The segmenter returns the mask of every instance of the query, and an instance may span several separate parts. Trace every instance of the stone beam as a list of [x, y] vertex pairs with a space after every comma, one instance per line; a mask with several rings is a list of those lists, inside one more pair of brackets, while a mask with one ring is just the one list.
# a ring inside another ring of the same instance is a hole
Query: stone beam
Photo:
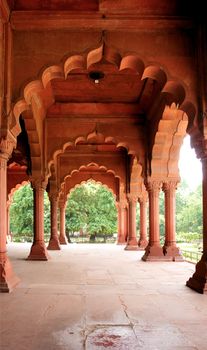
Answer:
[[58, 29], [76, 31], [74, 30], [83, 31], [94, 31], [103, 30], [137, 32], [141, 30], [157, 30], [187, 28], [193, 28], [193, 23], [192, 19], [185, 17], [180, 18], [172, 16], [169, 18], [157, 16], [148, 16], [135, 14], [105, 13], [84, 12], [82, 13], [66, 11], [29, 11], [13, 11], [11, 17], [11, 23], [14, 30], [58, 30]]
[[115, 103], [117, 102], [109, 103], [84, 103], [77, 102], [79, 103], [55, 103], [50, 107], [48, 109], [47, 114], [47, 118], [53, 118], [58, 117], [56, 118], [62, 117], [66, 117], [71, 116], [69, 117], [75, 116], [76, 118], [92, 116], [97, 116], [101, 119], [105, 119], [106, 116], [111, 117], [115, 118], [119, 118], [127, 117], [128, 118], [133, 116], [142, 120], [143, 118], [143, 111], [138, 103]]

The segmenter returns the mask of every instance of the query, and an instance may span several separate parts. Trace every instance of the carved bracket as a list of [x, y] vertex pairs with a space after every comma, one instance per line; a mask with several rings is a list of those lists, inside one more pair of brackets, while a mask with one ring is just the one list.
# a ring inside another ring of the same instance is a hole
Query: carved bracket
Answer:
[[7, 133], [7, 136], [0, 139], [0, 157], [4, 158], [4, 159], [8, 160], [11, 155], [13, 150], [16, 146], [16, 140], [11, 133]]

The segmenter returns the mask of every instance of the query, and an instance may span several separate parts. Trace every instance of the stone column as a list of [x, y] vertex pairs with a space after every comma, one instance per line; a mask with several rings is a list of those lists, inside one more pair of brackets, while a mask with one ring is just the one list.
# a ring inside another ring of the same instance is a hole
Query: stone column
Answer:
[[7, 234], [8, 242], [11, 238], [10, 233], [10, 210], [11, 202], [9, 199], [7, 202]]
[[121, 217], [122, 233], [122, 244], [126, 244], [128, 235], [128, 225], [127, 214], [128, 216], [127, 207], [127, 202], [126, 200], [122, 202], [121, 203]]
[[59, 240], [60, 244], [65, 245], [67, 245], [68, 242], [67, 239], [65, 232], [65, 214], [66, 204], [64, 203], [59, 203], [60, 222], [60, 233]]
[[165, 194], [165, 242], [163, 248], [163, 252], [167, 260], [168, 257], [170, 261], [183, 261], [183, 259], [181, 253], [179, 249], [176, 245], [176, 224], [175, 220], [176, 208], [176, 197], [177, 181], [168, 181], [170, 182], [165, 182], [163, 185], [163, 190]]
[[11, 142], [6, 139], [2, 139], [0, 142], [0, 292], [10, 292], [19, 282], [19, 280], [14, 273], [11, 264], [7, 255], [6, 243], [7, 229], [7, 162], [9, 157], [12, 152], [14, 146]]
[[46, 183], [41, 180], [37, 179], [38, 180], [32, 180], [31, 184], [33, 189], [34, 207], [33, 211], [34, 219], [34, 237], [33, 242], [30, 253], [27, 259], [28, 260], [48, 260], [49, 256], [45, 245], [44, 238], [44, 192], [46, 187]]
[[146, 248], [148, 244], [147, 233], [147, 204], [148, 200], [147, 196], [143, 196], [139, 198], [140, 212], [140, 237], [138, 243], [138, 245], [140, 249], [144, 249]]
[[202, 184], [203, 192], [203, 253], [201, 259], [196, 265], [196, 270], [192, 277], [187, 281], [186, 285], [192, 289], [200, 293], [204, 293], [207, 294], [207, 157], [202, 159], [203, 180]]
[[51, 217], [50, 215], [51, 221], [51, 234], [49, 243], [47, 249], [50, 250], [59, 250], [61, 249], [58, 237], [58, 230], [57, 219], [58, 201], [58, 194], [56, 193], [51, 193], [53, 194], [49, 194], [50, 204], [50, 211]]
[[129, 229], [129, 233], [126, 248], [125, 246], [125, 250], [138, 250], [138, 244], [136, 236], [136, 211], [137, 197], [135, 196], [130, 196], [129, 194], [128, 198], [129, 208], [129, 213], [128, 217], [129, 219], [128, 225]]
[[118, 230], [117, 243], [118, 245], [125, 244], [126, 240], [125, 242], [124, 229], [124, 207], [125, 209], [124, 203], [120, 201], [121, 202], [117, 202], [117, 206], [118, 222]]
[[128, 237], [129, 233], [128, 235], [129, 230], [128, 225], [128, 205], [126, 200], [126, 205], [123, 211], [124, 223], [124, 234], [125, 242], [129, 241], [128, 240]]
[[121, 235], [121, 213], [120, 202], [116, 202], [117, 216], [117, 239], [116, 244], [120, 244], [119, 241], [119, 239]]
[[161, 186], [161, 182], [159, 181], [151, 181], [147, 183], [147, 188], [149, 199], [149, 243], [147, 247], [144, 255], [141, 260], [148, 261], [157, 261], [164, 260], [164, 257], [163, 250], [160, 244], [160, 239], [159, 218], [159, 194]]

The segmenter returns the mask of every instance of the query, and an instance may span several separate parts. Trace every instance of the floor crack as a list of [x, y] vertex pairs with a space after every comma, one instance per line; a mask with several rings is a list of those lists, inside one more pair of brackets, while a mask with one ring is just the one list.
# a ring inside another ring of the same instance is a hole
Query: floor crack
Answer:
[[125, 314], [127, 319], [128, 319], [129, 323], [129, 324], [132, 328], [134, 325], [131, 320], [128, 314], [127, 307], [122, 298], [121, 297], [120, 295], [119, 298], [119, 299], [123, 308]]
[[135, 333], [134, 326], [135, 326], [131, 320], [128, 313], [127, 306], [124, 302], [124, 301], [121, 297], [120, 295], [119, 298], [119, 299], [123, 308], [125, 314], [129, 322], [129, 326], [131, 327], [136, 338], [137, 339], [138, 339], [137, 336], [136, 331]]

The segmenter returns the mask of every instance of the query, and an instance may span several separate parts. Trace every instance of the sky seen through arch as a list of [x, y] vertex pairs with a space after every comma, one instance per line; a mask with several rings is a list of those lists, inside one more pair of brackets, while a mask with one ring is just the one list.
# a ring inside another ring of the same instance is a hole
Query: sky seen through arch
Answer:
[[184, 140], [180, 151], [179, 166], [181, 180], [185, 180], [192, 191], [196, 189], [202, 182], [202, 166], [201, 162], [196, 156], [195, 151], [190, 145], [190, 136], [187, 135]]

